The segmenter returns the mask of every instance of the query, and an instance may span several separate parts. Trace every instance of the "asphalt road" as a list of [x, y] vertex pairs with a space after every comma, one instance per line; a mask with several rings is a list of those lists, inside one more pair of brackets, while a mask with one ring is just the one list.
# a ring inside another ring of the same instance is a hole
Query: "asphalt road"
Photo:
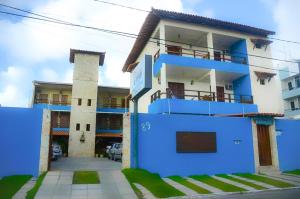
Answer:
[[279, 190], [275, 190], [259, 192], [255, 193], [238, 194], [223, 196], [208, 197], [211, 199], [213, 198], [220, 199], [260, 199], [300, 199], [300, 188], [296, 188], [298, 189]]

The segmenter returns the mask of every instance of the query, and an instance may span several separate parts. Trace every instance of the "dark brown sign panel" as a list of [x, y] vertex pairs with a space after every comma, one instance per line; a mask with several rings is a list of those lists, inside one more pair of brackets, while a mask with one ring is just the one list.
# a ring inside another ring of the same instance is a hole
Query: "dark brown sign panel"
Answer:
[[179, 153], [214, 153], [217, 151], [216, 144], [216, 132], [177, 132], [176, 135], [176, 152]]

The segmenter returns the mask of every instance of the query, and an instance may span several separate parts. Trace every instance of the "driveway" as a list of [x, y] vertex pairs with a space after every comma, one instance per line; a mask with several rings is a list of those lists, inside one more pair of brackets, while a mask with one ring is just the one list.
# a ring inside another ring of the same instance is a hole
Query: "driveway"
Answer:
[[[113, 161], [103, 158], [62, 158], [57, 161], [51, 163], [51, 171], [48, 172], [35, 198], [38, 199], [55, 199], [59, 198], [74, 199], [126, 199], [133, 199], [137, 198], [135, 194], [130, 185], [121, 171], [121, 163]], [[97, 171], [100, 177], [100, 184], [96, 185], [76, 185], [72, 184], [72, 180], [73, 172], [77, 170], [93, 170]]]
[[56, 161], [52, 161], [51, 164], [51, 171], [65, 171], [86, 170], [94, 170], [98, 171], [117, 170], [121, 170], [121, 163], [119, 162], [109, 160], [106, 158], [99, 158], [87, 157], [79, 158], [69, 157], [67, 158], [61, 158]]

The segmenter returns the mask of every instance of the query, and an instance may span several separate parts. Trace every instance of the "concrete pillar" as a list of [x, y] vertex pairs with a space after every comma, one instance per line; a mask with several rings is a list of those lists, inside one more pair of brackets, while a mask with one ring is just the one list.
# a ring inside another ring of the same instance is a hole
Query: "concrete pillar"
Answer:
[[50, 132], [51, 124], [50, 126], [51, 120], [51, 111], [47, 109], [44, 109], [43, 112], [42, 124], [41, 135], [41, 140], [40, 153], [39, 168], [39, 172], [40, 174], [48, 170], [48, 166], [49, 146]]
[[[164, 63], [163, 63], [160, 71], [161, 85], [161, 92], [166, 92], [167, 87], [168, 89], [167, 76], [167, 65]], [[160, 24], [160, 53], [162, 54], [166, 52], [166, 48], [165, 44], [166, 46], [165, 37], [165, 26], [164, 24]]]
[[131, 162], [131, 122], [130, 117], [131, 117], [130, 113], [125, 113], [123, 116], [123, 143], [122, 154], [123, 152], [122, 159], [122, 168], [130, 168]]
[[[98, 69], [100, 61], [100, 53], [76, 50], [73, 54], [71, 49], [71, 56], [73, 56], [74, 67], [73, 76], [72, 98], [71, 105], [70, 129], [69, 136], [69, 142], [68, 153], [70, 157], [93, 157], [95, 150], [96, 115], [97, 102], [98, 82]], [[79, 125], [79, 129], [75, 129], [77, 125]], [[90, 107], [88, 104], [91, 100]], [[88, 131], [87, 125], [89, 125], [89, 129]]]
[[211, 32], [210, 32], [208, 33], [207, 34], [207, 43], [208, 51], [210, 55], [210, 59], [214, 60], [212, 59], [214, 59], [214, 55], [213, 42], [213, 37]]
[[211, 69], [210, 72], [210, 80], [211, 92], [215, 92], [216, 94], [216, 73], [215, 69]]

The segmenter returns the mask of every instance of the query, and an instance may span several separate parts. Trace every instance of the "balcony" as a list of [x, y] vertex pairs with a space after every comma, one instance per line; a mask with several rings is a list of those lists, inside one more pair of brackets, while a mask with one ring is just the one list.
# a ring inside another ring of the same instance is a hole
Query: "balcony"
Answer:
[[297, 87], [291, 87], [288, 89], [283, 90], [282, 92], [283, 98], [284, 100], [292, 98], [299, 96], [300, 96], [300, 86], [295, 86]]
[[296, 117], [296, 115], [299, 119], [300, 117], [300, 108], [293, 108], [295, 109], [291, 109], [285, 110], [285, 116], [288, 117]]
[[223, 115], [253, 113], [258, 112], [257, 105], [253, 104], [253, 97], [250, 95], [236, 95], [228, 93], [217, 94], [214, 92], [205, 91], [189, 90], [184, 90], [184, 94], [180, 96], [176, 95], [174, 96], [170, 90], [171, 89], [167, 89], [166, 92], [161, 92], [160, 90], [151, 95], [151, 103], [148, 108], [149, 113], [172, 113], [179, 114], [177, 113], [186, 114], [214, 115]]
[[107, 113], [124, 113], [128, 112], [128, 108], [125, 104], [113, 103], [105, 103], [101, 104], [98, 104], [97, 111], [97, 113], [102, 113], [100, 112]]
[[34, 102], [33, 107], [35, 108], [39, 108], [53, 110], [66, 111], [70, 111], [71, 109], [71, 101], [69, 100], [54, 100], [46, 98], [42, 99], [35, 99]]
[[118, 114], [110, 113], [98, 113], [96, 117], [96, 136], [101, 137], [122, 137], [122, 130], [123, 116]]

